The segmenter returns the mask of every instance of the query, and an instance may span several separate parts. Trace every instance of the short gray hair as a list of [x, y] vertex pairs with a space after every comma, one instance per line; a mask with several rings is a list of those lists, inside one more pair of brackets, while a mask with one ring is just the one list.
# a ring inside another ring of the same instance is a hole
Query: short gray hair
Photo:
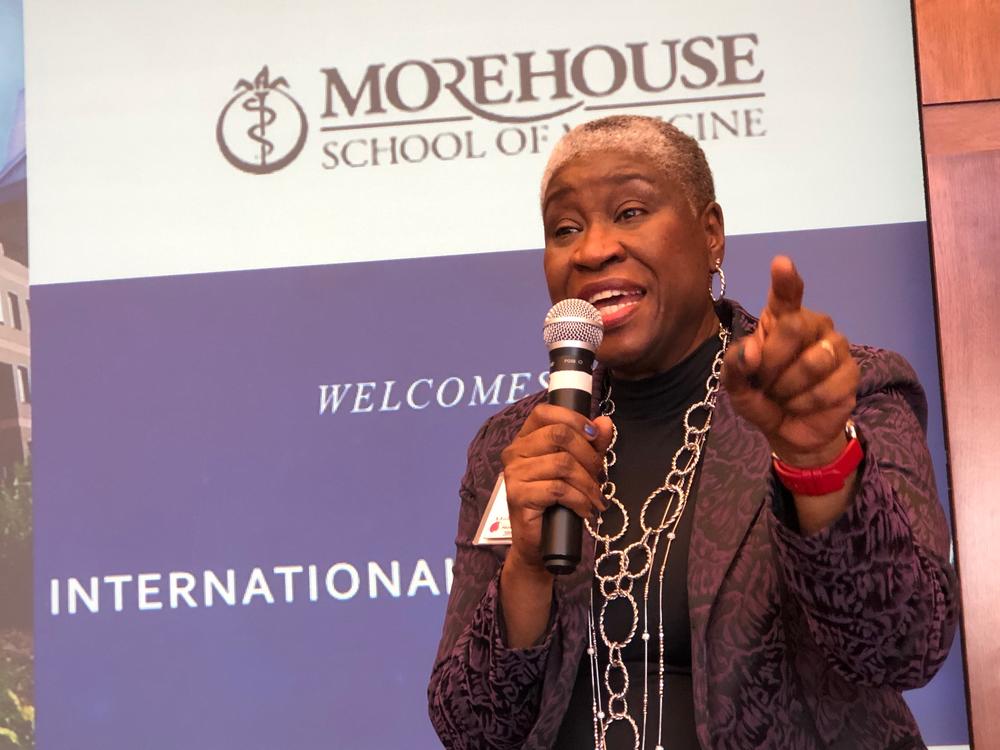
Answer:
[[569, 161], [598, 152], [616, 151], [631, 154], [647, 159], [661, 171], [679, 182], [686, 195], [689, 204], [696, 215], [715, 198], [713, 176], [704, 153], [696, 140], [673, 125], [658, 118], [630, 115], [614, 115], [578, 125], [563, 136], [551, 153], [541, 182], [541, 198], [543, 202], [549, 183], [556, 172]]

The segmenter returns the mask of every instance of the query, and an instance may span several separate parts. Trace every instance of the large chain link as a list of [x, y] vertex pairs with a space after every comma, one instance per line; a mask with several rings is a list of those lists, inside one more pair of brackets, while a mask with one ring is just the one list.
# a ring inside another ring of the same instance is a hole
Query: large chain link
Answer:
[[[618, 460], [614, 448], [618, 438], [617, 426], [613, 426], [612, 438], [604, 457], [602, 492], [610, 507], [597, 518], [597, 530], [586, 520], [586, 528], [595, 541], [595, 576], [602, 601], [596, 619], [592, 594], [588, 655], [591, 661], [592, 681], [595, 692], [593, 704], [596, 749], [605, 750], [607, 730], [615, 722], [626, 722], [632, 731], [635, 750], [644, 742], [649, 689], [644, 683], [642, 738], [635, 720], [629, 713], [626, 696], [629, 688], [629, 675], [621, 654], [635, 636], [639, 626], [639, 607], [633, 592], [635, 580], [646, 577], [643, 595], [644, 646], [648, 665], [648, 618], [646, 614], [654, 561], [661, 534], [666, 533], [667, 545], [659, 576], [660, 590], [659, 664], [660, 736], [662, 740], [664, 653], [662, 622], [662, 588], [667, 559], [687, 500], [710, 427], [720, 385], [723, 359], [730, 337], [729, 333], [721, 324], [718, 333], [722, 346], [714, 360], [707, 380], [705, 397], [688, 408], [684, 416], [684, 442], [672, 458], [669, 470], [662, 484], [651, 492], [642, 505], [638, 519], [642, 533], [641, 539], [621, 549], [612, 549], [612, 544], [625, 536], [630, 521], [628, 512], [620, 499], [609, 472]], [[605, 616], [610, 604], [622, 599], [631, 611], [631, 622], [626, 636], [620, 640], [611, 639], [605, 625]], [[608, 661], [603, 672], [603, 685], [606, 695], [606, 714], [600, 692], [599, 666], [596, 650], [596, 635], [608, 649]], [[600, 406], [602, 415], [613, 416], [615, 408], [610, 386]], [[656, 501], [664, 496], [659, 524], [646, 518]], [[610, 519], [618, 518], [615, 531], [604, 531]], [[699, 425], [697, 418], [699, 413], [703, 415]], [[662, 741], [656, 747], [662, 750]]]

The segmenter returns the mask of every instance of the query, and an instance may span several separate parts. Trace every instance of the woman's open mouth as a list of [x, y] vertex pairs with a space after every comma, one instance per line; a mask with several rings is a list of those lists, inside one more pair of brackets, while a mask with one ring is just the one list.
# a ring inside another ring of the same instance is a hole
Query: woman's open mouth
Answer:
[[605, 331], [622, 325], [635, 312], [639, 303], [645, 295], [645, 291], [637, 288], [619, 288], [609, 287], [588, 295], [586, 300], [596, 307], [601, 315]]

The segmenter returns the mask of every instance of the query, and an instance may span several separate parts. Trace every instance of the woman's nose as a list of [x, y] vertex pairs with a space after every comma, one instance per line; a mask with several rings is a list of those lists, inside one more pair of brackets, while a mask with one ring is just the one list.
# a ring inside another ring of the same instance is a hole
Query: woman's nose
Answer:
[[613, 223], [598, 221], [590, 224], [583, 233], [574, 249], [574, 263], [585, 268], [595, 270], [624, 257], [625, 250], [616, 231]]

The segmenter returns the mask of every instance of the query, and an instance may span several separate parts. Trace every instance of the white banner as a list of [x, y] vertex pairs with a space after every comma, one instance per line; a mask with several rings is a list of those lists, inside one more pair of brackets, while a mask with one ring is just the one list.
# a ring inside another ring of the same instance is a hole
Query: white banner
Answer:
[[506, 3], [474, 7], [456, 1], [421, 4], [301, 2], [279, 12], [272, 3], [102, 2], [99, 7], [65, 0], [44, 0], [25, 7], [31, 175], [30, 215], [33, 284], [534, 248], [542, 245], [536, 188], [547, 153], [565, 126], [617, 111], [669, 118], [702, 141], [716, 174], [730, 234], [906, 222], [925, 218], [908, 2], [775, 2], [657, 3]]

